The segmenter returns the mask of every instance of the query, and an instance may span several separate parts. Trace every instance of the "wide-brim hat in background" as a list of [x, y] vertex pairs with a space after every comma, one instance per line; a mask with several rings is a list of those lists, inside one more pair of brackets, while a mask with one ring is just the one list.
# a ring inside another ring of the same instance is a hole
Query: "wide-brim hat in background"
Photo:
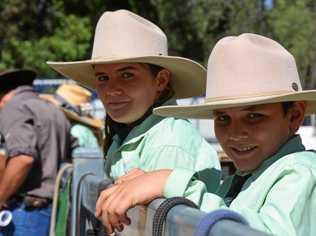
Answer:
[[236, 107], [291, 101], [307, 101], [307, 114], [316, 112], [316, 90], [307, 90], [303, 91], [301, 85], [294, 57], [288, 51], [275, 41], [266, 37], [250, 33], [246, 33], [238, 36], [225, 37], [217, 42], [209, 58], [207, 72], [207, 84], [205, 101], [203, 104], [186, 106], [168, 106], [156, 108], [154, 111], [157, 115], [204, 119], [213, 118], [213, 110]]
[[205, 91], [206, 81], [206, 72], [203, 66], [196, 62], [187, 58], [172, 56], [168, 56], [168, 50], [167, 37], [161, 29], [149, 21], [127, 10], [117, 10], [119, 11], [106, 12], [101, 16], [97, 24], [95, 32], [92, 55], [90, 60], [67, 62], [47, 62], [51, 67], [63, 75], [77, 81], [83, 85], [88, 87], [94, 89], [96, 80], [95, 73], [93, 66], [97, 64], [130, 63], [147, 63], [161, 66], [171, 71], [172, 75], [171, 83], [174, 90], [176, 98], [184, 98], [203, 95]]
[[92, 95], [90, 91], [78, 85], [74, 84], [66, 84], [59, 86], [54, 95], [48, 94], [41, 94], [40, 97], [49, 101], [55, 105], [61, 108], [63, 112], [64, 112], [68, 119], [87, 125], [93, 128], [102, 129], [103, 127], [103, 122], [98, 119], [83, 113], [82, 111], [85, 105], [90, 103]]
[[34, 70], [26, 69], [13, 69], [11, 70], [0, 70], [0, 91], [2, 88], [2, 90], [8, 87], [13, 88], [22, 85], [32, 85], [37, 75], [37, 74]]

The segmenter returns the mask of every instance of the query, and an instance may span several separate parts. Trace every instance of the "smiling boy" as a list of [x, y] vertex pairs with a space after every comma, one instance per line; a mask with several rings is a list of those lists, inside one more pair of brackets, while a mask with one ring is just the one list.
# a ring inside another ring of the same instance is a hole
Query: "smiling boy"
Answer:
[[[300, 137], [296, 133], [303, 121], [305, 115], [316, 111], [316, 90], [302, 90], [294, 58], [289, 52], [276, 42], [270, 39], [259, 35], [246, 33], [242, 35], [222, 38], [215, 46], [209, 58], [208, 67], [206, 97], [204, 104], [188, 106], [169, 106], [157, 108], [155, 112], [163, 116], [170, 116], [192, 118], [214, 118], [215, 134], [224, 151], [232, 159], [238, 170], [236, 174], [226, 179], [215, 194], [207, 192], [204, 184], [196, 178], [194, 172], [177, 168], [173, 170], [163, 170], [144, 173], [136, 171], [122, 178], [121, 182], [103, 193], [98, 201], [96, 213], [105, 225], [110, 225], [114, 222], [127, 222], [126, 209], [139, 204], [146, 203], [160, 196], [170, 197], [179, 196], [187, 197], [199, 205], [200, 209], [204, 211], [210, 211], [222, 208], [228, 208], [237, 212], [245, 218], [253, 228], [275, 235], [316, 235], [316, 226], [313, 222], [316, 216], [315, 210], [316, 204], [316, 153], [312, 150], [305, 150]], [[120, 201], [120, 205], [115, 205], [116, 201]], [[110, 205], [112, 200], [115, 206]]]

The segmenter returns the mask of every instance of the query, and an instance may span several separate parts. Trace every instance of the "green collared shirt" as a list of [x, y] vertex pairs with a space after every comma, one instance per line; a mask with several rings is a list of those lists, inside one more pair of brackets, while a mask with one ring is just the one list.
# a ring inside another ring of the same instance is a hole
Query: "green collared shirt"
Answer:
[[[232, 202], [229, 208], [239, 213], [244, 216], [252, 227], [265, 232], [275, 235], [316, 235], [316, 226], [315, 222], [316, 216], [316, 154], [314, 151], [306, 151], [299, 136], [296, 136], [283, 145], [277, 153], [262, 163], [261, 166], [251, 173], [251, 176], [244, 184], [241, 191]], [[220, 208], [227, 208], [222, 198], [227, 192], [231, 184], [232, 177], [227, 179], [218, 189], [217, 194], [209, 193], [203, 183], [194, 177], [194, 173], [176, 169], [170, 176], [165, 187], [165, 197], [180, 196], [184, 196], [194, 201], [199, 205], [201, 210], [208, 212]], [[188, 182], [181, 181], [183, 185], [175, 184], [174, 179], [187, 179]], [[243, 175], [248, 173], [237, 172], [238, 175]]]
[[[169, 117], [165, 118], [152, 114], [139, 125], [133, 128], [129, 134], [122, 143], [118, 136], [114, 136], [112, 145], [111, 145], [106, 158], [107, 160], [106, 171], [114, 180], [125, 174], [130, 170], [134, 168], [138, 168], [147, 171], [162, 169], [170, 169], [179, 168], [188, 170], [199, 173], [198, 179], [206, 182], [210, 178], [215, 182], [220, 182], [220, 163], [216, 152], [192, 125], [188, 120]], [[170, 100], [165, 104], [175, 104], [175, 100]]]

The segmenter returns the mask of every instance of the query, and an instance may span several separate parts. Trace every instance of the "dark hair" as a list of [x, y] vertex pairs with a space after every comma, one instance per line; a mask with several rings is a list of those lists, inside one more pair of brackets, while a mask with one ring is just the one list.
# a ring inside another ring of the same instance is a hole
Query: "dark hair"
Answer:
[[146, 63], [149, 67], [150, 70], [154, 76], [157, 76], [160, 71], [164, 69], [164, 68], [158, 65]]
[[286, 115], [289, 109], [293, 106], [295, 102], [293, 101], [290, 101], [286, 102], [282, 102], [282, 106], [284, 114], [285, 115]]
[[105, 126], [104, 131], [105, 137], [103, 145], [104, 155], [106, 155], [109, 148], [113, 140], [114, 132], [114, 131], [111, 124], [113, 122], [109, 115], [106, 114], [105, 121]]

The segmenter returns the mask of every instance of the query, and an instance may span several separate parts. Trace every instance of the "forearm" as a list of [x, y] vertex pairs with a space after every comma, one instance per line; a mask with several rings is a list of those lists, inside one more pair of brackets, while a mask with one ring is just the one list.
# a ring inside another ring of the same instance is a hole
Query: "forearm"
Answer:
[[20, 155], [10, 159], [3, 173], [3, 175], [0, 181], [0, 202], [1, 204], [7, 201], [19, 188], [23, 183], [32, 167], [34, 161], [32, 157], [24, 155]]
[[6, 159], [5, 156], [0, 154], [0, 182], [1, 184], [1, 180], [4, 173], [5, 167], [5, 163]]

